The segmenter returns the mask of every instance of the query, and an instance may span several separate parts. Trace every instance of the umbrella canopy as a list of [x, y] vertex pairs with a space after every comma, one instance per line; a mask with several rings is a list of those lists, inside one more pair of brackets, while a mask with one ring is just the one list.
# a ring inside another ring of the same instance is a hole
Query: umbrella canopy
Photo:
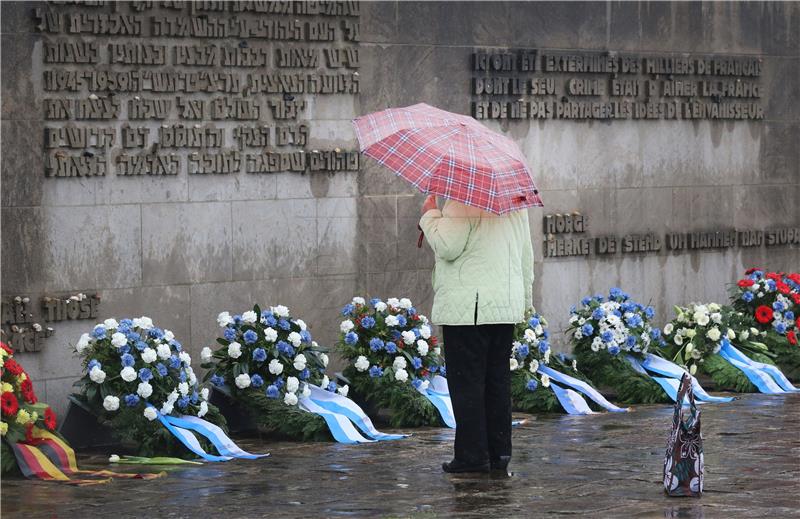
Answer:
[[359, 117], [353, 120], [362, 153], [371, 157], [414, 185], [423, 192], [455, 200], [499, 215], [524, 208], [543, 205], [522, 152], [512, 140], [490, 130], [471, 117], [452, 113], [422, 103], [406, 107], [389, 109]]

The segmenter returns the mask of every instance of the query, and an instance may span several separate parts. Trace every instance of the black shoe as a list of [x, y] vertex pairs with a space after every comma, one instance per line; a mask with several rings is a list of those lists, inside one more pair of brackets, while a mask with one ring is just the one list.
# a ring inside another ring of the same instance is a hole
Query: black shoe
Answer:
[[490, 463], [490, 470], [493, 471], [503, 471], [503, 472], [507, 471], [508, 466], [510, 462], [511, 456], [501, 456], [498, 458], [492, 459]]
[[490, 471], [490, 467], [489, 463], [477, 464], [467, 464], [454, 459], [452, 462], [443, 462], [442, 467], [443, 471], [447, 473], [487, 473]]

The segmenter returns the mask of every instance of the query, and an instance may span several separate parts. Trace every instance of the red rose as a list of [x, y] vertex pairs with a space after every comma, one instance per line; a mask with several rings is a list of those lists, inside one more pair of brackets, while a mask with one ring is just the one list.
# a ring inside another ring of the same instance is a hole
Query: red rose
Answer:
[[4, 392], [0, 398], [0, 409], [2, 413], [7, 416], [15, 416], [19, 408], [19, 404], [15, 395], [11, 392]]
[[23, 372], [23, 368], [13, 359], [7, 359], [4, 364], [4, 368], [10, 373], [17, 376]]
[[49, 406], [45, 411], [44, 416], [44, 423], [46, 427], [50, 430], [55, 430], [56, 426], [56, 415]]
[[788, 341], [791, 345], [797, 345], [797, 338], [795, 333], [794, 330], [789, 330], [786, 334]]
[[754, 281], [748, 278], [746, 278], [738, 281], [737, 285], [742, 288], [744, 288], [749, 287], [754, 285]]
[[773, 312], [771, 308], [765, 305], [761, 305], [755, 309], [755, 317], [758, 322], [762, 324], [767, 324], [772, 320]]

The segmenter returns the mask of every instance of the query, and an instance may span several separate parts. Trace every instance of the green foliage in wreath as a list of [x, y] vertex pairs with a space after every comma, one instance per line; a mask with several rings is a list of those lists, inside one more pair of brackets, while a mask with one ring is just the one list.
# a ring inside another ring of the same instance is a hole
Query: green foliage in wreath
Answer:
[[617, 401], [626, 404], [668, 403], [672, 401], [661, 386], [649, 377], [638, 372], [622, 358], [607, 359], [585, 347], [575, 346], [575, 356], [581, 369], [598, 388], [609, 388], [615, 393]]
[[[705, 359], [704, 362], [698, 364], [700, 371], [710, 376], [714, 383], [717, 390], [724, 391], [730, 391], [742, 393], [755, 393], [759, 392], [755, 385], [751, 383], [744, 373], [719, 355], [715, 354]], [[762, 363], [774, 365], [774, 362], [766, 355], [759, 353], [749, 353], [746, 355], [753, 360]]]

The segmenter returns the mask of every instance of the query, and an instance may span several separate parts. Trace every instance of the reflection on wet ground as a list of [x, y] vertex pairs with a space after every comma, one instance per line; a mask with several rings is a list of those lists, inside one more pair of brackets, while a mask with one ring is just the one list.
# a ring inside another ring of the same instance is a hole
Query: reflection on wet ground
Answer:
[[[176, 468], [167, 466], [168, 478], [154, 481], [118, 480], [106, 485], [85, 488], [5, 478], [2, 484], [2, 517], [229, 517], [544, 517], [549, 516], [725, 518], [736, 517], [800, 517], [800, 395], [747, 395], [733, 403], [703, 405], [702, 425], [705, 438], [706, 494], [700, 499], [663, 497], [661, 469], [671, 415], [670, 406], [640, 406], [628, 414], [606, 414], [584, 417], [538, 415], [514, 430], [514, 457], [510, 477], [496, 476], [444, 475], [439, 463], [450, 458], [453, 431], [438, 429], [415, 430], [411, 439], [355, 446], [326, 443], [267, 442], [256, 439], [241, 440], [242, 447], [252, 452], [270, 451], [271, 458]], [[79, 464], [86, 468], [107, 466], [104, 456], [80, 456]]]

